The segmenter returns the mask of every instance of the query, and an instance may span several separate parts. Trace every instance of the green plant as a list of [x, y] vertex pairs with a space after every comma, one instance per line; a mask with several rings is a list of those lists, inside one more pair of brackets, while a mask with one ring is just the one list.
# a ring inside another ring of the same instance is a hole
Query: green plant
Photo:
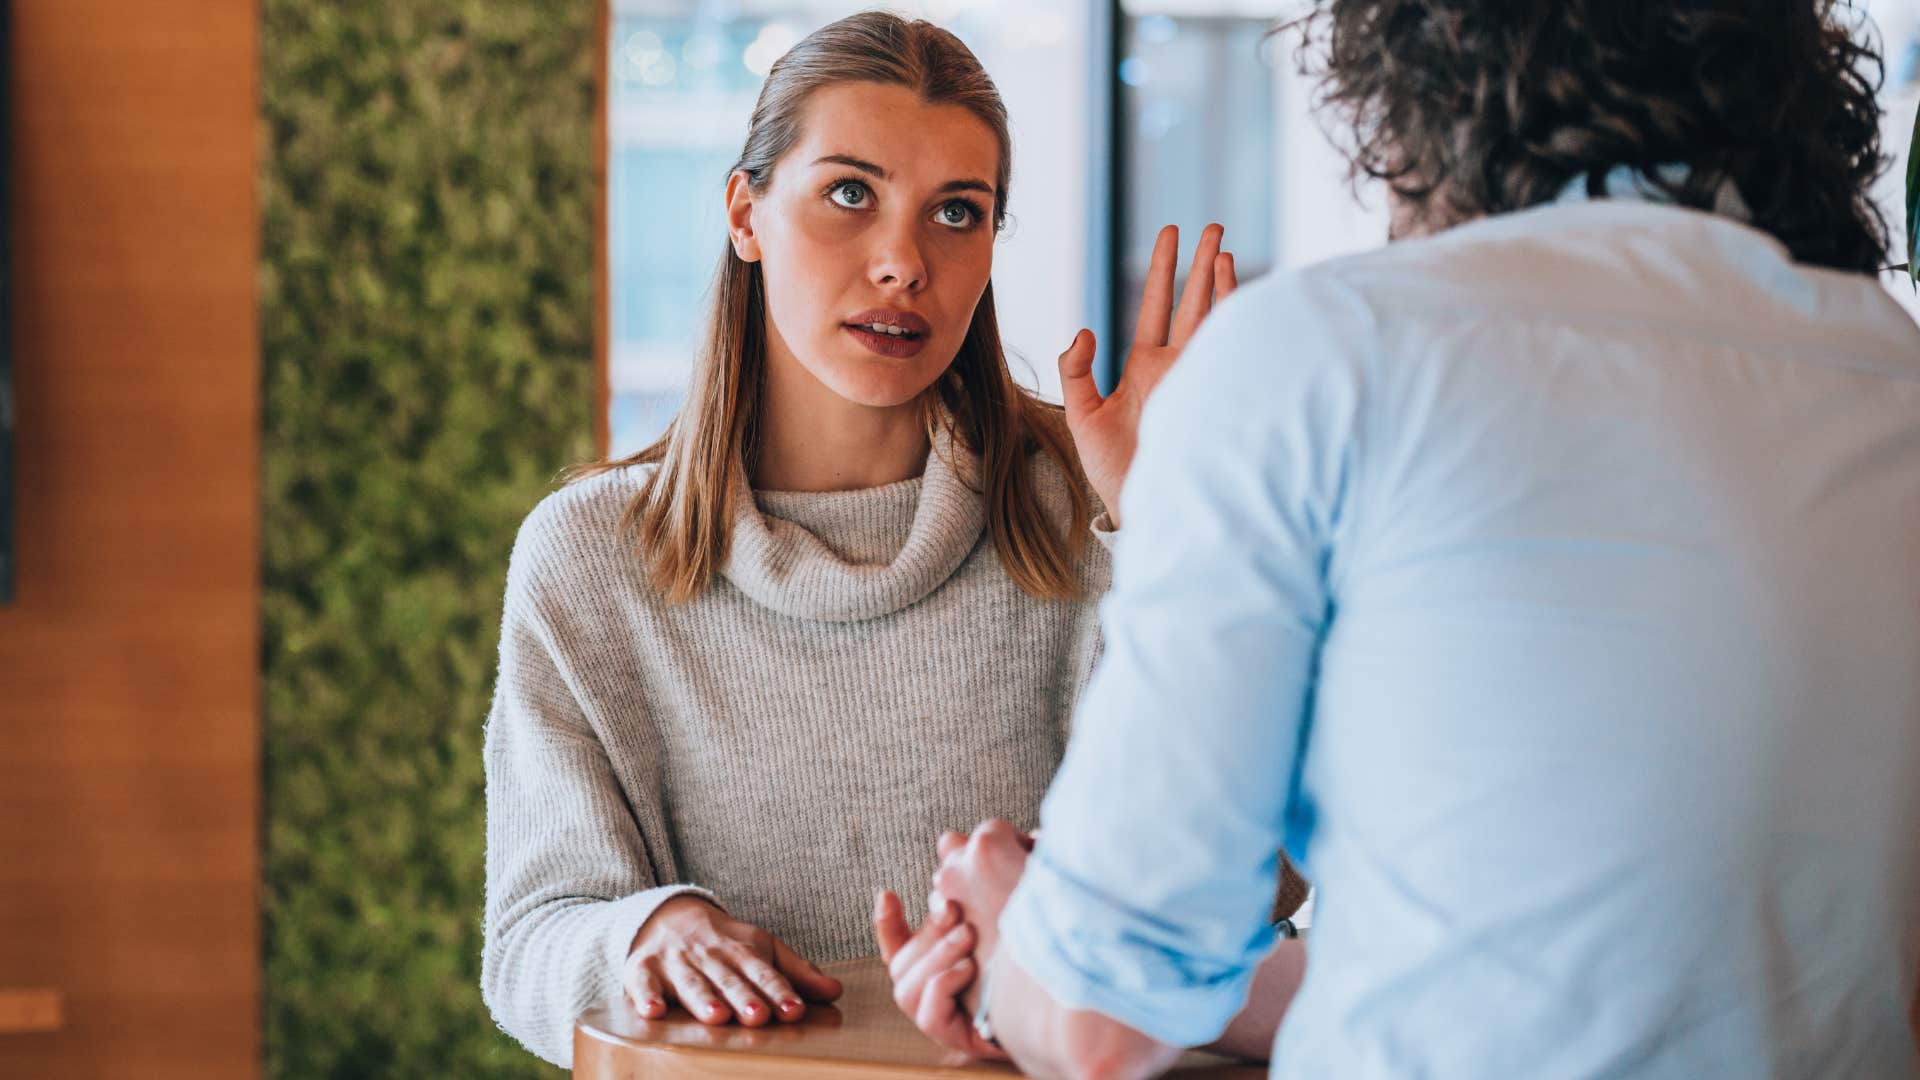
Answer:
[[264, 839], [265, 1053], [272, 1077], [542, 1077], [556, 1075], [495, 1029], [478, 992], [484, 841], [480, 741], [493, 675], [506, 558], [518, 523], [564, 465], [592, 453], [594, 3], [563, 0], [264, 0], [262, 23], [264, 181], [262, 186]]

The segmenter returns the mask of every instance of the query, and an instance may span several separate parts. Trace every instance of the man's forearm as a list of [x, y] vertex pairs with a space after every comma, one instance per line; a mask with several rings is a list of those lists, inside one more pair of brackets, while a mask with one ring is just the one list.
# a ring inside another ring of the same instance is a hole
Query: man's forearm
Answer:
[[1117, 1080], [1155, 1076], [1169, 1068], [1179, 1054], [1179, 1049], [1165, 1046], [1120, 1022], [1096, 1012], [1063, 1008], [1008, 954], [996, 956], [988, 1008], [997, 1039], [1028, 1076], [1069, 1080]]
[[1305, 939], [1293, 938], [1280, 940], [1256, 968], [1245, 1004], [1218, 1039], [1205, 1048], [1216, 1053], [1257, 1061], [1267, 1061], [1279, 1027], [1304, 976], [1306, 964]]

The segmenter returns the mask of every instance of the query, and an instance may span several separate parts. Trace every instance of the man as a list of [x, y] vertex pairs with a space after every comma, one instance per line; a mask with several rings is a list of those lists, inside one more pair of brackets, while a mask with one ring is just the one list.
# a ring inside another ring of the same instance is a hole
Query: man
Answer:
[[[1920, 1074], [1907, 1017], [1920, 965], [1920, 332], [1872, 279], [1887, 261], [1886, 230], [1865, 191], [1881, 166], [1866, 52], [1809, 0], [1327, 0], [1309, 20], [1329, 102], [1346, 120], [1358, 169], [1389, 182], [1403, 244], [1246, 287], [1211, 316], [1147, 408], [1129, 482], [1105, 650], [1031, 855], [1013, 830], [992, 823], [947, 849], [936, 886], [971, 922], [978, 978], [963, 978], [982, 999], [979, 1029], [1034, 1075], [1147, 1076], [1245, 1014], [1250, 976], [1273, 940], [1264, 918], [1280, 842], [1320, 890], [1306, 976], [1272, 1047], [1275, 1075], [1359, 1077], [1899, 1077]], [[951, 1010], [930, 1009], [922, 1025], [951, 1041]]]

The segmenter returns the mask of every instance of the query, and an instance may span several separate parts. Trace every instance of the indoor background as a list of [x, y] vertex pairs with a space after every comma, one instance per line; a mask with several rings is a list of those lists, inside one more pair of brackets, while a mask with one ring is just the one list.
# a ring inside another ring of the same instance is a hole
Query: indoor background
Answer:
[[[478, 994], [483, 804], [479, 740], [491, 690], [507, 551], [519, 521], [567, 464], [647, 442], [671, 413], [685, 375], [692, 321], [719, 250], [719, 191], [761, 76], [784, 47], [855, 4], [560, 0], [16, 1], [6, 50], [11, 406], [12, 595], [0, 619], [0, 1077], [557, 1076], [495, 1029]], [[1012, 228], [995, 256], [1006, 334], [1033, 385], [1052, 391], [1054, 358], [1081, 324], [1105, 331], [1128, 322], [1154, 228], [1223, 220], [1244, 277], [1384, 241], [1378, 193], [1353, 192], [1306, 110], [1310, 95], [1267, 27], [1295, 5], [1226, 0], [940, 0], [903, 7], [950, 25], [976, 50], [1009, 99], [1016, 145]], [[1889, 147], [1905, 147], [1920, 98], [1920, 0], [1874, 0], [1888, 59]], [[1883, 190], [1897, 221], [1898, 167]]]

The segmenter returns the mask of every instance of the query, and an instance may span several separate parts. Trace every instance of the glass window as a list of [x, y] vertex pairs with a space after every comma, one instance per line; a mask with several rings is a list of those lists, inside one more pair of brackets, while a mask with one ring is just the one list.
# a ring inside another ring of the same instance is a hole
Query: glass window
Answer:
[[1271, 18], [1214, 12], [1144, 13], [1131, 3], [1123, 25], [1123, 54], [1118, 71], [1126, 124], [1121, 140], [1125, 160], [1124, 285], [1120, 311], [1130, 314], [1137, 309], [1155, 238], [1163, 224], [1179, 225], [1184, 249], [1210, 220], [1224, 224], [1239, 274], [1250, 279], [1272, 268], [1276, 253], [1276, 82], [1271, 55], [1280, 43], [1268, 39]]

